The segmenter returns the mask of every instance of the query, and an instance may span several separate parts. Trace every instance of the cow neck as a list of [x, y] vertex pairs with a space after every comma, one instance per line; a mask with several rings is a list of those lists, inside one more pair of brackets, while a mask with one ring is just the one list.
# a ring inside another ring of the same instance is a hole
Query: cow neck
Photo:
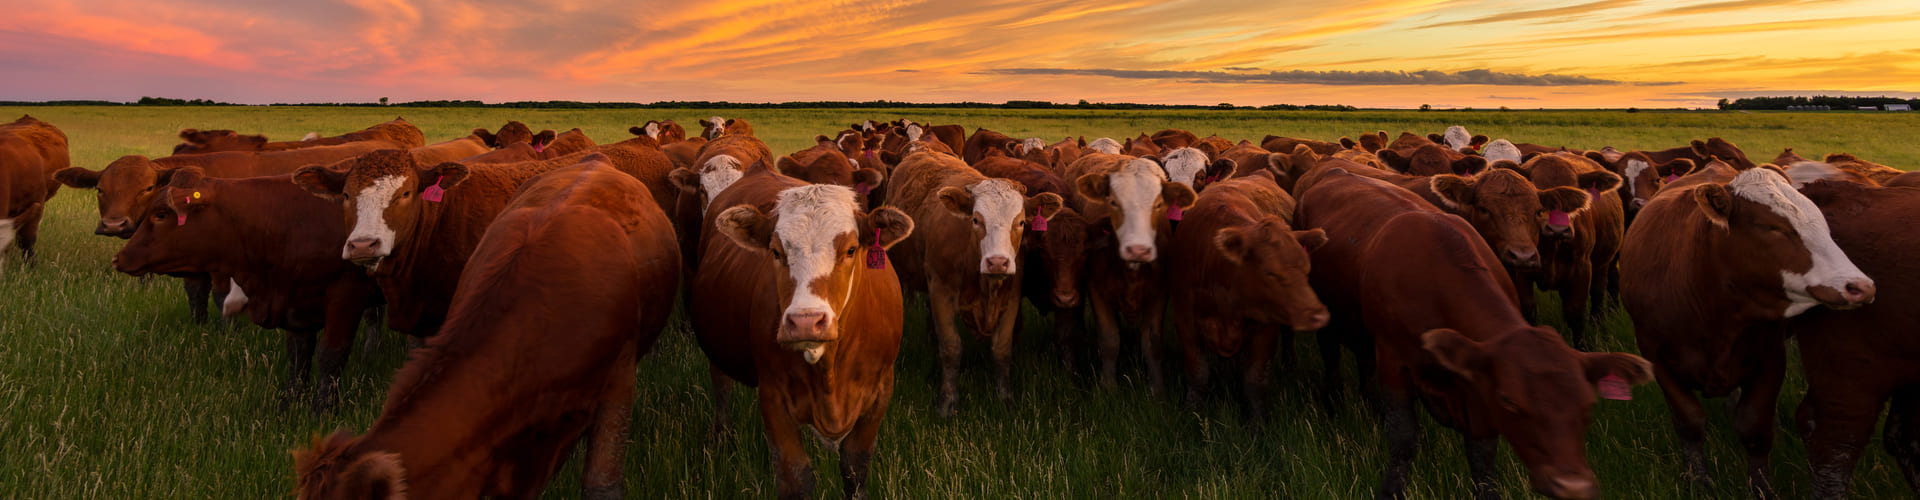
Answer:
[[[866, 311], [864, 305], [884, 292], [863, 288], [863, 282], [879, 285], [885, 271], [861, 267], [854, 272], [848, 295], [840, 310], [842, 332], [828, 355], [810, 366], [795, 360], [811, 381], [812, 391], [803, 396], [810, 401], [811, 424], [819, 433], [835, 438], [844, 438], [872, 402], [872, 393], [863, 398], [849, 398], [847, 382], [851, 380], [878, 380], [879, 377], [862, 377], [858, 370], [883, 370], [876, 362], [882, 360], [863, 359], [880, 339], [874, 337], [888, 333], [879, 331], [848, 331], [844, 329], [873, 322], [872, 316], [880, 311]], [[846, 321], [847, 318], [861, 318], [861, 322]], [[863, 391], [867, 386], [861, 385], [852, 388]]]
[[[1690, 230], [1679, 234], [1696, 234], [1701, 236], [1692, 240], [1697, 242], [1691, 255], [1676, 255], [1666, 261], [1682, 268], [1666, 270], [1695, 281], [1684, 289], [1700, 291], [1704, 294], [1684, 294], [1682, 300], [1689, 301], [1692, 308], [1705, 313], [1695, 316], [1701, 318], [1733, 318], [1741, 323], [1729, 327], [1738, 330], [1755, 321], [1785, 319], [1782, 314], [1788, 302], [1778, 281], [1758, 288], [1742, 282], [1727, 274], [1722, 266], [1706, 264], [1740, 255], [1745, 250], [1731, 244], [1724, 238], [1729, 230], [1714, 224], [1690, 204], [1687, 208]], [[1721, 297], [1729, 300], [1701, 300], [1710, 297]], [[1762, 297], [1770, 303], [1764, 304], [1756, 302]]]
[[[274, 193], [272, 189], [248, 189], [249, 185], [260, 185], [249, 180], [236, 180], [223, 183], [221, 197], [227, 199], [202, 210], [219, 210], [226, 234], [246, 240], [244, 244], [221, 245], [229, 254], [216, 257], [209, 267], [212, 273], [229, 275], [245, 290], [251, 290], [259, 298], [258, 302], [266, 302], [264, 292], [284, 288], [275, 286], [280, 279], [292, 277], [287, 269], [277, 269], [280, 258], [287, 255], [285, 244], [289, 227], [274, 217], [279, 213], [267, 210], [224, 210], [223, 207], [239, 204], [246, 206], [269, 207], [285, 201], [266, 195]], [[280, 193], [290, 198], [298, 193]]]

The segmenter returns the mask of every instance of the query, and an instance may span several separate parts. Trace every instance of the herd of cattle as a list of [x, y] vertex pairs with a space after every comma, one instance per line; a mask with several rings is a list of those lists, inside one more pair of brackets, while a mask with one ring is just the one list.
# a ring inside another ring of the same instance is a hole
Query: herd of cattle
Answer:
[[[860, 497], [893, 388], [906, 291], [926, 293], [939, 363], [937, 415], [956, 414], [963, 339], [956, 318], [990, 347], [997, 397], [1014, 398], [1010, 369], [1023, 298], [1053, 319], [1067, 367], [1090, 306], [1101, 386], [1115, 387], [1124, 321], [1136, 334], [1150, 392], [1165, 393], [1160, 325], [1175, 325], [1190, 406], [1197, 403], [1219, 359], [1242, 370], [1246, 411], [1262, 423], [1272, 360], [1293, 361], [1293, 332], [1318, 332], [1330, 404], [1340, 402], [1342, 351], [1354, 354], [1367, 398], [1384, 410], [1390, 458], [1379, 494], [1401, 497], [1419, 438], [1413, 403], [1464, 435], [1476, 496], [1493, 496], [1496, 441], [1504, 437], [1528, 469], [1533, 490], [1560, 499], [1598, 496], [1583, 444], [1596, 397], [1628, 398], [1628, 385], [1658, 380], [1678, 431], [1689, 477], [1706, 482], [1702, 397], [1732, 396], [1753, 495], [1771, 497], [1769, 457], [1789, 335], [1797, 336], [1810, 388], [1797, 418], [1811, 458], [1815, 497], [1840, 497], [1886, 403], [1885, 446], [1912, 484], [1920, 474], [1920, 337], [1905, 336], [1920, 319], [1920, 235], [1908, 215], [1920, 211], [1918, 176], [1839, 153], [1814, 162], [1788, 151], [1760, 166], [1719, 137], [1661, 151], [1580, 150], [1493, 140], [1453, 127], [1438, 135], [1372, 133], [1334, 143], [1270, 136], [1258, 144], [1170, 129], [1129, 139], [1022, 140], [954, 125], [863, 121], [790, 155], [776, 156], [743, 119], [703, 119], [697, 138], [672, 121], [647, 121], [622, 142], [598, 145], [578, 130], [536, 133], [520, 122], [433, 145], [401, 118], [341, 136], [278, 143], [225, 130], [184, 130], [172, 157], [125, 156], [98, 170], [70, 166], [65, 135], [51, 125], [27, 116], [0, 128], [0, 249], [15, 243], [31, 257], [44, 204], [61, 185], [98, 192], [98, 234], [128, 239], [111, 264], [122, 273], [182, 277], [197, 321], [215, 293], [224, 311], [285, 332], [289, 366], [282, 403], [309, 392], [316, 412], [335, 405], [337, 378], [363, 316], [423, 341], [394, 381], [380, 417], [365, 434], [336, 433], [295, 454], [301, 498], [525, 496], [541, 490], [579, 440], [587, 444], [584, 490], [589, 498], [618, 497], [638, 361], [658, 338], [678, 297], [711, 364], [716, 430], [725, 428], [730, 385], [755, 386], [781, 497], [808, 496], [815, 486], [802, 428], [838, 450], [846, 493]], [[1641, 355], [1584, 351], [1590, 311], [1616, 299], [1632, 316]], [[1559, 294], [1568, 333], [1536, 325], [1532, 287]], [[306, 389], [310, 359], [318, 358], [320, 381]]]

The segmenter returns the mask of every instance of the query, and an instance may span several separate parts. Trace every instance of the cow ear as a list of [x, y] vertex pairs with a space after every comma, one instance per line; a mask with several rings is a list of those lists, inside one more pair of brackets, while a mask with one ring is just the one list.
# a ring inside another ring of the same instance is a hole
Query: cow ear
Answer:
[[1581, 353], [1584, 371], [1589, 382], [1597, 384], [1602, 379], [1608, 376], [1616, 376], [1633, 385], [1643, 384], [1651, 381], [1654, 377], [1650, 362], [1636, 355], [1610, 352]]
[[1612, 191], [1620, 186], [1622, 179], [1618, 174], [1602, 170], [1584, 173], [1578, 176], [1577, 184], [1584, 189], [1602, 192]]
[[1700, 140], [1697, 139], [1690, 141], [1690, 148], [1695, 155], [1702, 158], [1708, 158], [1712, 156], [1708, 151], [1706, 143]]
[[[628, 130], [631, 135], [638, 136], [648, 136], [646, 129], [642, 126], [631, 126]], [[649, 121], [649, 125], [654, 122]]]
[[1515, 163], [1510, 160], [1496, 160], [1489, 165], [1488, 169], [1503, 169], [1512, 171], [1519, 174], [1524, 178], [1530, 177], [1530, 171], [1523, 168], [1519, 164]]
[[1487, 159], [1481, 156], [1470, 155], [1463, 158], [1456, 160], [1451, 163], [1452, 169], [1456, 172], [1464, 172], [1467, 176], [1476, 175], [1487, 168]]
[[1655, 167], [1662, 178], [1668, 176], [1683, 176], [1691, 173], [1697, 168], [1696, 164], [1692, 159], [1683, 158], [1679, 158]]
[[974, 199], [971, 193], [965, 189], [953, 186], [948, 186], [940, 189], [937, 194], [946, 209], [957, 217], [970, 217], [974, 208]]
[[1075, 180], [1075, 189], [1080, 196], [1091, 201], [1104, 202], [1111, 196], [1109, 179], [1106, 175], [1097, 173], [1090, 173], [1081, 176]]
[[462, 182], [468, 177], [470, 170], [466, 165], [456, 162], [445, 162], [438, 165], [424, 169], [420, 173], [421, 182], [425, 185], [438, 185], [444, 190], [450, 190]]
[[1045, 219], [1052, 219], [1063, 207], [1064, 201], [1058, 194], [1044, 192], [1037, 195], [1025, 198], [1024, 213], [1027, 217], [1038, 216]]
[[853, 180], [856, 186], [864, 184], [871, 189], [879, 189], [885, 180], [886, 174], [878, 168], [859, 168], [853, 172]]
[[1548, 210], [1559, 210], [1571, 214], [1575, 214], [1589, 208], [1592, 197], [1584, 190], [1577, 188], [1562, 186], [1539, 191], [1538, 195], [1541, 205]]
[[540, 133], [533, 135], [531, 142], [537, 145], [550, 143], [556, 138], [556, 132], [549, 129], [547, 130], [542, 130]]
[[1489, 136], [1475, 134], [1470, 138], [1470, 146], [1477, 148], [1487, 144], [1490, 140]]
[[725, 119], [724, 126], [732, 126], [736, 121], [736, 119]]
[[719, 231], [740, 247], [754, 251], [769, 251], [773, 236], [773, 225], [772, 220], [752, 205], [739, 205], [728, 209], [716, 216], [715, 225]]
[[343, 469], [339, 478], [340, 483], [337, 487], [339, 492], [350, 498], [384, 500], [403, 500], [408, 497], [404, 469], [401, 464], [399, 455], [391, 452], [373, 452], [356, 459]]
[[195, 144], [201, 143], [205, 140], [202, 138], [203, 132], [193, 128], [186, 128], [179, 131], [178, 136], [183, 142]]
[[1455, 330], [1445, 328], [1430, 330], [1421, 334], [1422, 348], [1432, 354], [1441, 365], [1465, 379], [1471, 381], [1484, 365], [1486, 357], [1479, 344]]
[[1607, 161], [1605, 155], [1598, 151], [1588, 151], [1582, 155], [1611, 171], [1617, 171], [1619, 167], [1617, 164]]
[[1191, 208], [1197, 200], [1197, 193], [1190, 187], [1184, 184], [1168, 181], [1163, 181], [1161, 194], [1169, 206], [1177, 206], [1184, 210]]
[[1237, 162], [1231, 159], [1226, 159], [1222, 158], [1213, 162], [1205, 172], [1206, 177], [1221, 179], [1227, 179], [1232, 177], [1236, 174], [1237, 168]]
[[790, 172], [796, 169], [800, 166], [791, 156], [781, 156], [776, 159], [775, 166], [776, 172], [792, 176]]
[[205, 179], [205, 171], [200, 167], [192, 166], [159, 170], [155, 185], [179, 188], [189, 188], [197, 186]]
[[668, 176], [669, 182], [681, 191], [685, 195], [697, 194], [701, 188], [700, 178], [699, 174], [691, 169], [681, 168], [676, 168], [671, 171]]
[[888, 249], [909, 236], [914, 228], [914, 222], [908, 215], [894, 207], [882, 207], [869, 212], [865, 218], [860, 237], [863, 245], [872, 246], [876, 245], [883, 249]]
[[97, 186], [102, 172], [89, 170], [83, 167], [71, 167], [55, 172], [54, 179], [67, 186], [80, 189], [91, 189]]
[[1247, 253], [1249, 244], [1243, 230], [1237, 227], [1227, 227], [1219, 230], [1214, 237], [1214, 244], [1220, 256], [1233, 265], [1242, 265], [1245, 261], [1244, 257]]
[[1059, 165], [1061, 157], [1064, 151], [1061, 149], [1051, 149], [1046, 152], [1048, 159], [1047, 167], [1053, 167]]
[[1724, 186], [1717, 184], [1702, 184], [1692, 189], [1692, 195], [1699, 211], [1713, 224], [1722, 228], [1726, 228], [1733, 208], [1733, 200]]
[[1406, 173], [1410, 166], [1410, 159], [1401, 155], [1397, 151], [1390, 149], [1382, 149], [1376, 153], [1376, 156], [1393, 169], [1400, 173]]
[[1313, 229], [1293, 231], [1293, 236], [1306, 251], [1310, 252], [1318, 249], [1329, 241], [1329, 239], [1325, 231], [1319, 227]]
[[1353, 149], [1359, 144], [1352, 139], [1348, 137], [1343, 136], [1338, 141], [1344, 149]]
[[308, 192], [320, 198], [335, 201], [341, 201], [345, 199], [344, 189], [348, 173], [329, 169], [322, 165], [309, 165], [296, 170], [292, 177], [292, 182]]
[[1450, 174], [1434, 175], [1429, 179], [1429, 187], [1442, 202], [1446, 209], [1459, 211], [1473, 204], [1473, 191], [1474, 181], [1460, 176]]
[[814, 139], [817, 143], [833, 143], [834, 141], [830, 138], [823, 134], [816, 135]]
[[500, 146], [498, 142], [497, 137], [494, 133], [484, 128], [476, 128], [471, 131], [472, 135], [479, 136], [488, 147], [497, 148]]
[[1077, 138], [1078, 147], [1084, 148], [1087, 146], [1087, 142], [1083, 135]]
[[1444, 136], [1440, 134], [1434, 133], [1429, 133], [1427, 136], [1428, 140], [1436, 144], [1445, 144]]

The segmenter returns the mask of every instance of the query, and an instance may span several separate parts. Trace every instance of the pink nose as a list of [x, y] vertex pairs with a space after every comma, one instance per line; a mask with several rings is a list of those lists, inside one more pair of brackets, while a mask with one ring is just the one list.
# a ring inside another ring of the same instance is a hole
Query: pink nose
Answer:
[[94, 233], [101, 235], [115, 235], [132, 230], [130, 219], [125, 217], [117, 217], [115, 218], [102, 218]]
[[347, 241], [346, 247], [347, 259], [357, 261], [377, 258], [381, 256], [377, 254], [382, 245], [380, 240], [371, 238], [358, 238]]
[[1153, 247], [1146, 245], [1131, 245], [1124, 248], [1123, 256], [1126, 260], [1136, 262], [1150, 262], [1154, 260], [1154, 251]]
[[1307, 331], [1318, 330], [1326, 326], [1330, 320], [1330, 314], [1326, 309], [1322, 308], [1312, 312], [1297, 324], [1293, 326], [1295, 330], [1302, 331]]
[[1549, 224], [1543, 229], [1542, 237], [1553, 239], [1571, 239], [1573, 236], [1573, 229], [1570, 225], [1564, 226]]
[[831, 324], [825, 311], [799, 311], [786, 314], [784, 324], [778, 340], [783, 343], [796, 342], [817, 342], [829, 340], [826, 335], [830, 329]]
[[1010, 259], [1004, 256], [993, 256], [985, 259], [985, 273], [1001, 275], [1013, 273], [1012, 266]]
[[1634, 198], [1631, 204], [1634, 209], [1638, 209], [1643, 208], [1646, 203], [1646, 199]]
[[1073, 307], [1079, 304], [1080, 297], [1077, 291], [1073, 290], [1066, 290], [1064, 291], [1056, 290], [1053, 295], [1053, 299], [1056, 306], [1061, 307]]
[[1868, 280], [1851, 280], [1846, 284], [1843, 296], [1849, 305], [1863, 305], [1873, 302], [1876, 294], [1876, 289], [1874, 284]]

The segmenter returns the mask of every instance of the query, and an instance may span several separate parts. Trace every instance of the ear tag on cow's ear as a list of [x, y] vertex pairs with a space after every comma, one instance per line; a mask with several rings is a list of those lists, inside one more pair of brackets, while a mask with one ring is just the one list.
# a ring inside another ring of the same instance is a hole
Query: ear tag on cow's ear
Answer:
[[202, 193], [197, 191], [196, 191], [192, 193], [192, 198], [194, 199], [198, 199], [202, 198]]
[[1183, 209], [1179, 206], [1170, 204], [1168, 207], [1167, 216], [1170, 221], [1181, 221], [1183, 218]]
[[1600, 191], [1595, 187], [1590, 187], [1586, 190], [1590, 196], [1590, 199], [1597, 201], [1600, 196]]
[[1665, 182], [1671, 183], [1679, 179], [1681, 177], [1678, 175], [1669, 175], [1665, 177]]
[[872, 187], [867, 183], [862, 182], [857, 184], [854, 188], [857, 194], [862, 196], [866, 196], [870, 194]]
[[544, 149], [547, 145], [544, 143], [537, 142], [532, 144], [532, 148], [536, 153], [540, 153], [544, 151]]
[[1568, 215], [1566, 212], [1559, 210], [1551, 210], [1549, 213], [1549, 225], [1556, 226], [1570, 226], [1570, 221]]
[[1603, 398], [1613, 400], [1628, 401], [1632, 399], [1631, 389], [1628, 383], [1623, 379], [1615, 375], [1609, 374], [1601, 379], [1598, 384], [1598, 390]]
[[1048, 219], [1036, 213], [1030, 225], [1030, 227], [1037, 232], [1043, 232], [1047, 231], [1048, 225]]
[[875, 229], [875, 240], [866, 257], [866, 267], [870, 269], [883, 269], [886, 267], [887, 257], [885, 249], [880, 245], [881, 229]]
[[440, 185], [440, 181], [438, 179], [435, 185], [430, 186], [422, 191], [421, 195], [424, 200], [431, 202], [442, 202], [445, 191]]
[[179, 226], [184, 226], [186, 219], [187, 218], [185, 214], [177, 214], [176, 225]]

